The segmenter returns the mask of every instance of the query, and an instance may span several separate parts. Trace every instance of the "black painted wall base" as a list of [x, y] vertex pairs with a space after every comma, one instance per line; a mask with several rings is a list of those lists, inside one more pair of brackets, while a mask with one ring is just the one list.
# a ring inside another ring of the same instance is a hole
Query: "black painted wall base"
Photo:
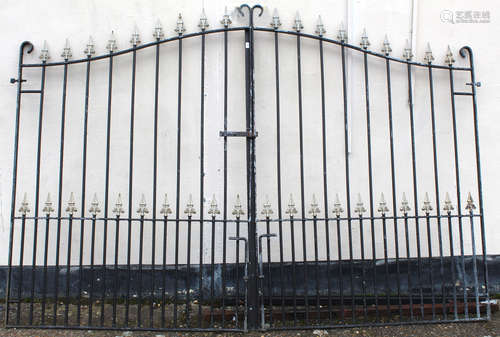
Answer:
[[[345, 295], [351, 296], [351, 272], [355, 294], [359, 295], [363, 294], [362, 279], [363, 267], [366, 275], [366, 295], [374, 295], [373, 261], [355, 261], [351, 267], [345, 259], [340, 265], [338, 261], [314, 263], [310, 261], [306, 267], [303, 263], [296, 262], [295, 281], [292, 272], [292, 265], [289, 261], [281, 267], [279, 263], [264, 264], [264, 293], [268, 296], [269, 282], [273, 297], [280, 297], [283, 284], [285, 298], [293, 294], [293, 284], [296, 284], [298, 296], [304, 296], [306, 288], [309, 296], [316, 297], [318, 288], [320, 296], [327, 296], [329, 287], [332, 298], [340, 295], [339, 290], [342, 286]], [[84, 266], [81, 271], [76, 265], [71, 267], [69, 276], [70, 296], [76, 298], [78, 294], [80, 276], [82, 280], [81, 289], [84, 298], [88, 297], [93, 279], [95, 297], [100, 297], [105, 284], [106, 297], [112, 297], [116, 288], [119, 297], [126, 297], [128, 283], [130, 279], [130, 296], [137, 295], [140, 290], [138, 265], [133, 265], [128, 272], [126, 265], [119, 265], [117, 271], [112, 264], [105, 267], [95, 265], [92, 273], [90, 266]], [[178, 300], [184, 298], [189, 278], [190, 300], [198, 300], [200, 271], [197, 265], [191, 265], [189, 276], [186, 265], [179, 265], [177, 272], [174, 265], [168, 265], [163, 273], [162, 265], [156, 265], [152, 271], [152, 265], [142, 265], [142, 292], [144, 300], [151, 299], [151, 290], [154, 284], [154, 298], [160, 300], [164, 284], [166, 297], [172, 301], [177, 282]], [[211, 288], [211, 265], [202, 265], [202, 297], [207, 300], [212, 298], [221, 299], [224, 281], [226, 290], [225, 296], [235, 298], [238, 274], [240, 296], [244, 295], [243, 265], [227, 264], [225, 274], [220, 263], [214, 266], [214, 289]], [[413, 294], [418, 295], [420, 288], [417, 259], [399, 259], [400, 294], [408, 294], [408, 279]], [[465, 261], [465, 275], [462, 269], [461, 258], [457, 257], [455, 264], [455, 282], [459, 295], [463, 290], [464, 284], [473, 295], [474, 288], [472, 256], [466, 256]], [[500, 255], [489, 255], [488, 260], [490, 294], [493, 298], [500, 296]], [[376, 261], [376, 289], [378, 294], [386, 294], [386, 271], [383, 259]], [[22, 298], [29, 298], [31, 293], [33, 270], [30, 266], [22, 268]], [[429, 259], [421, 259], [421, 283], [424, 293], [429, 294], [431, 288]], [[441, 294], [442, 288], [440, 258], [432, 258], [432, 266], [435, 294]], [[397, 265], [395, 259], [389, 259], [388, 287], [394, 295], [397, 290]], [[44, 287], [44, 267], [37, 266], [34, 273], [35, 281], [35, 298], [41, 298]], [[453, 285], [450, 257], [444, 257], [443, 272], [446, 293], [450, 293]], [[47, 298], [54, 298], [54, 289], [56, 269], [53, 265], [46, 270], [47, 287]], [[14, 266], [12, 271], [11, 292], [11, 299], [17, 299], [21, 270], [19, 266]], [[65, 297], [67, 277], [66, 266], [59, 266], [59, 298]], [[7, 266], [0, 266], [0, 299], [5, 298]], [[482, 257], [478, 257], [477, 264], [480, 295], [484, 292], [484, 278]]]

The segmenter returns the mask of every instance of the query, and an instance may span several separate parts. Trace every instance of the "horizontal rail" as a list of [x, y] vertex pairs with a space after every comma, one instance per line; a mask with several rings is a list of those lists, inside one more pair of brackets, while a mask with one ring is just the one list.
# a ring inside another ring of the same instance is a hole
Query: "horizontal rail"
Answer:
[[[115, 56], [126, 54], [135, 51], [159, 45], [170, 42], [184, 39], [229, 31], [241, 31], [248, 30], [250, 27], [243, 27], [223, 28], [214, 29], [176, 36], [135, 46], [134, 47], [93, 57], [73, 60], [69, 60], [58, 62], [45, 63], [21, 64], [21, 67], [32, 67], [57, 66], [81, 63], [100, 60]], [[420, 67], [440, 69], [450, 69], [458, 71], [471, 71], [471, 67], [457, 67], [428, 63], [428, 64], [401, 59], [359, 47], [358, 46], [321, 36], [294, 31], [276, 30], [271, 28], [259, 27], [255, 27], [254, 31], [271, 32], [281, 34], [298, 36], [338, 45], [366, 54], [396, 62]]]
[[[112, 220], [127, 221], [142, 221], [149, 222], [153, 221], [164, 222], [164, 221], [171, 222], [181, 221], [182, 222], [199, 222], [201, 221], [209, 223], [214, 222], [218, 223], [225, 222], [234, 222], [247, 223], [249, 220], [239, 219], [226, 219], [228, 220], [207, 218], [201, 219], [175, 218], [137, 218], [119, 217], [121, 218], [113, 217], [98, 217], [94, 218], [90, 217], [46, 217], [42, 216], [34, 217], [36, 216], [28, 217], [17, 216], [13, 219], [18, 220], [26, 219], [25, 220], [71, 220], [75, 221], [84, 220], [108, 221]], [[341, 221], [354, 220], [378, 220], [387, 219], [385, 220], [393, 219], [402, 220], [407, 219], [409, 220], [414, 219], [459, 218], [470, 218], [471, 214], [464, 214], [458, 215], [437, 215], [401, 216], [392, 217], [388, 215], [384, 217], [380, 216], [368, 217], [355, 217], [307, 218], [293, 217], [293, 219], [287, 218], [278, 219], [262, 218], [255, 220], [258, 222], [290, 222], [290, 220], [297, 221], [323, 221], [327, 220], [330, 221], [337, 220]], [[481, 214], [473, 214], [472, 217], [481, 217]]]

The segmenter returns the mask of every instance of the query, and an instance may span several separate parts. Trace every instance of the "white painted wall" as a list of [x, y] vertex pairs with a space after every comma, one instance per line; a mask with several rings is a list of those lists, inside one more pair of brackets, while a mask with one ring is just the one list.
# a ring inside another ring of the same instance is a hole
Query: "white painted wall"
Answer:
[[[400, 57], [407, 39], [411, 38], [416, 58], [422, 61], [427, 40], [431, 43], [437, 63], [442, 64], [449, 43], [460, 67], [469, 61], [458, 57], [458, 48], [469, 44], [475, 52], [477, 78], [483, 85], [478, 91], [479, 124], [483, 173], [485, 217], [489, 253], [499, 254], [496, 206], [500, 184], [495, 175], [500, 166], [497, 151], [499, 117], [495, 110], [499, 102], [496, 62], [498, 47], [494, 40], [498, 33], [497, 16], [499, 5], [491, 2], [443, 1], [384, 1], [318, 1], [306, 3], [295, 1], [262, 1], [264, 15], [256, 20], [256, 26], [268, 26], [274, 7], [278, 8], [284, 29], [291, 29], [296, 10], [300, 10], [306, 32], [314, 33], [317, 15], [321, 14], [327, 30], [326, 37], [335, 38], [340, 20], [347, 23], [350, 41], [357, 44], [365, 26], [373, 49], [379, 51], [386, 32], [391, 42], [394, 56]], [[3, 1], [0, 25], [4, 59], [0, 66], [1, 117], [0, 198], [0, 236], [5, 244], [0, 247], [1, 264], [7, 264], [16, 90], [7, 80], [17, 74], [18, 47], [23, 40], [33, 41], [36, 52], [25, 57], [26, 62], [37, 62], [43, 40], [47, 40], [53, 61], [58, 60], [66, 37], [70, 39], [74, 58], [81, 58], [89, 33], [95, 38], [97, 54], [103, 54], [110, 30], [115, 30], [120, 49], [128, 48], [133, 26], [137, 23], [143, 42], [152, 40], [151, 32], [156, 20], [161, 19], [167, 36], [173, 36], [177, 12], [183, 13], [187, 32], [195, 32], [203, 1], [90, 1], [66, 2]], [[275, 90], [273, 39], [269, 33], [256, 33], [256, 87], [258, 204], [262, 206], [268, 194], [276, 215]], [[199, 213], [199, 166], [200, 42], [197, 38], [185, 41], [183, 53], [181, 213], [191, 193]], [[223, 128], [223, 52], [221, 35], [207, 36], [205, 99], [206, 212], [213, 193], [221, 205], [223, 195], [223, 143], [217, 132]], [[302, 40], [305, 192], [306, 212], [314, 192], [323, 211], [321, 163], [321, 98], [319, 88], [319, 55], [316, 41]], [[300, 186], [295, 38], [283, 36], [280, 40], [281, 81], [283, 209], [292, 192], [300, 213]], [[177, 105], [177, 42], [161, 46], [159, 141], [158, 205], [166, 191], [175, 212], [175, 176]], [[133, 206], [137, 207], [141, 193], [145, 193], [149, 207], [152, 199], [152, 126], [154, 87], [154, 49], [138, 51], [137, 74]], [[338, 192], [345, 208], [345, 196], [342, 89], [339, 47], [325, 45], [325, 52], [329, 205], [333, 206], [333, 196]], [[131, 54], [115, 58], [112, 118], [110, 205], [114, 203], [119, 192], [127, 202]], [[366, 154], [366, 128], [362, 56], [356, 52], [348, 52], [351, 185], [351, 204], [353, 210], [360, 192], [368, 209], [368, 184]], [[93, 63], [90, 93], [87, 206], [96, 192], [102, 205], [104, 195], [105, 119], [107, 108], [107, 60]], [[374, 188], [377, 200], [383, 191], [392, 213], [392, 205], [385, 74], [385, 62], [372, 58], [369, 65], [374, 167]], [[80, 205], [81, 159], [85, 65], [70, 66], [68, 84], [63, 205], [73, 190]], [[47, 70], [41, 178], [41, 204], [49, 191], [57, 204], [62, 67]], [[412, 205], [411, 162], [405, 66], [396, 64], [392, 66], [394, 128], [398, 205], [405, 191]], [[414, 71], [415, 105], [420, 202], [427, 190], [434, 202], [431, 130], [427, 73], [423, 68]], [[435, 71], [435, 88], [441, 201], [446, 191], [455, 192], [448, 73]], [[37, 95], [23, 95], [18, 201], [26, 191], [33, 211], [38, 103]], [[242, 130], [245, 126], [243, 33], [231, 33], [229, 45], [229, 130]], [[463, 203], [469, 189], [477, 200], [470, 98], [457, 97], [456, 101], [460, 138]], [[246, 196], [245, 143], [240, 139], [229, 139], [229, 215], [237, 193]], [[440, 14], [443, 10], [458, 11], [489, 11], [491, 23], [479, 24], [454, 24], [441, 21]], [[226, 4], [230, 9], [240, 4], [236, 1], [211, 1], [204, 4], [211, 28], [218, 27]], [[25, 88], [39, 88], [39, 71], [26, 69], [24, 76], [28, 81]], [[193, 261], [198, 261], [199, 225], [193, 224]], [[222, 227], [217, 223], [216, 239], [217, 261], [221, 258]], [[466, 90], [467, 77], [456, 73], [456, 90]], [[205, 258], [209, 258], [210, 226], [205, 224]], [[297, 224], [297, 256], [302, 257], [301, 226]], [[181, 234], [180, 262], [185, 261], [185, 226]], [[377, 224], [377, 256], [382, 251], [381, 224]], [[321, 223], [318, 244], [324, 248], [325, 236]], [[354, 224], [354, 245], [359, 247], [359, 231]], [[90, 227], [87, 222], [85, 249], [88, 253]], [[109, 223], [109, 240], [114, 241], [114, 223]], [[233, 26], [244, 24], [245, 20], [233, 15]], [[77, 223], [73, 232], [74, 243], [78, 243], [79, 227]], [[51, 227], [51, 249], [54, 249], [55, 227]], [[120, 234], [125, 247], [126, 232], [124, 222]], [[145, 233], [146, 243], [152, 239], [149, 224]], [[169, 261], [173, 261], [174, 245], [169, 245]], [[284, 241], [289, 242], [289, 229], [285, 225]], [[313, 244], [312, 231], [308, 231], [308, 247]], [[344, 236], [343, 257], [347, 256], [347, 241]], [[121, 248], [120, 262], [125, 262], [125, 248]], [[279, 258], [278, 246], [273, 251], [273, 260]], [[135, 223], [133, 237], [137, 239], [138, 227]], [[68, 236], [64, 222], [62, 238]], [[227, 236], [235, 233], [231, 223]], [[29, 243], [25, 256], [32, 256]], [[150, 257], [150, 247], [147, 243], [145, 254]], [[38, 238], [41, 246], [44, 224]], [[97, 250], [101, 250], [102, 243], [98, 239]], [[175, 234], [171, 224], [168, 235]], [[391, 240], [390, 255], [395, 253]], [[366, 236], [371, 235], [366, 222]], [[308, 249], [308, 259], [315, 251]], [[107, 252], [114, 251], [111, 242]], [[157, 257], [162, 252], [158, 244]], [[156, 234], [162, 236], [161, 227]]]

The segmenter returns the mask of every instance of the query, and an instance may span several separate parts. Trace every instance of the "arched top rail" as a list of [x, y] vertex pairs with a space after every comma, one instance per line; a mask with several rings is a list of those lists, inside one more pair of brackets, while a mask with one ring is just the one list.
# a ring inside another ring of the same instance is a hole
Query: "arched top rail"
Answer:
[[[143, 44], [130, 48], [97, 56], [65, 61], [25, 64], [21, 64], [22, 67], [43, 67], [67, 65], [100, 60], [129, 53], [170, 42], [206, 35], [214, 34], [223, 32], [246, 31], [251, 27], [242, 26], [238, 27], [228, 27], [202, 31], [180, 35], [164, 39]], [[252, 29], [256, 31], [277, 33], [283, 35], [289, 35], [307, 38], [333, 44], [363, 53], [391, 61], [420, 67], [440, 69], [451, 69], [459, 71], [470, 71], [472, 67], [457, 67], [445, 65], [441, 65], [430, 63], [423, 63], [399, 58], [362, 48], [358, 46], [322, 36], [295, 31], [279, 30], [271, 28], [261, 27], [253, 27]], [[460, 56], [467, 57], [462, 51], [464, 48], [470, 51], [470, 47], [465, 46], [460, 49]]]

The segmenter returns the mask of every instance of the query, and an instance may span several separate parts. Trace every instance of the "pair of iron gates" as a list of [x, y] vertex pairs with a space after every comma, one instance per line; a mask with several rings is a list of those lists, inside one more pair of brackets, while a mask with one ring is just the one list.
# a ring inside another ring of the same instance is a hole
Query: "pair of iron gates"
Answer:
[[[200, 21], [201, 32], [186, 34], [179, 15], [176, 37], [164, 39], [161, 25], [155, 28], [156, 41], [140, 45], [138, 33], [132, 39], [133, 48], [116, 52], [116, 40], [108, 41], [108, 55], [95, 56], [91, 41], [85, 51], [87, 59], [73, 60], [68, 45], [63, 54], [64, 62], [47, 63], [48, 52], [46, 48], [41, 53], [42, 64], [23, 63], [24, 52], [33, 52], [33, 44], [25, 42], [20, 46], [7, 289], [6, 287], [6, 327], [125, 329], [129, 330], [248, 330], [470, 321], [490, 318], [479, 155], [476, 86], [471, 48], [463, 47], [460, 56], [469, 57], [469, 67], [456, 67], [450, 50], [445, 66], [435, 65], [430, 51], [425, 54], [426, 64], [412, 61], [411, 48], [405, 50], [404, 59], [391, 58], [387, 40], [382, 54], [370, 51], [366, 35], [362, 38], [361, 48], [347, 43], [343, 29], [336, 41], [325, 37], [321, 22], [315, 35], [302, 33], [302, 24], [297, 17], [294, 31], [281, 31], [278, 15], [273, 15], [272, 29], [253, 26], [255, 9], [260, 16], [264, 10], [259, 6], [243, 5], [238, 9], [245, 18], [248, 15], [249, 25], [231, 28], [231, 19], [226, 13], [220, 29], [209, 30], [205, 16]], [[214, 136], [219, 112], [205, 107], [207, 37], [222, 34], [223, 130]], [[201, 51], [199, 122], [191, 129], [182, 114], [192, 100], [182, 101], [184, 48]], [[353, 97], [361, 103], [365, 137], [360, 134], [354, 138], [364, 140], [363, 150], [350, 140], [347, 56], [358, 52], [364, 91]], [[154, 51], [154, 84], [146, 89], [152, 93], [152, 123], [137, 129], [140, 117], [146, 115], [144, 103], [136, 104], [141, 86], [136, 84], [137, 66], [147, 68], [137, 60], [137, 52]], [[177, 72], [173, 63], [166, 70], [176, 75], [177, 116], [161, 105], [161, 97], [174, 90], [160, 88], [160, 49], [171, 45], [174, 60], [177, 52]], [[228, 178], [230, 137], [244, 137], [239, 177], [246, 177], [246, 198], [231, 198], [227, 190], [238, 184]], [[244, 79], [246, 127], [236, 133], [227, 128], [233, 79]], [[275, 86], [264, 80], [255, 71], [254, 34], [264, 41], [271, 34], [269, 52], [256, 62], [271, 64]], [[386, 69], [377, 75], [386, 80], [381, 96], [387, 103], [382, 110], [369, 102], [378, 100], [377, 87], [369, 89], [369, 63], [381, 61]], [[413, 73], [422, 68], [429, 110], [414, 111]], [[206, 151], [223, 144], [222, 179], [204, 177], [210, 169]], [[244, 77], [228, 74], [229, 44], [244, 49]], [[266, 184], [273, 177], [273, 186], [259, 185], [262, 190], [270, 191], [271, 198], [258, 207], [256, 153], [259, 144]], [[302, 43], [316, 54], [320, 73], [303, 80]], [[433, 72], [447, 86], [449, 108], [435, 107]], [[172, 209], [158, 187], [166, 184], [161, 177], [170, 173], [176, 179]], [[131, 54], [131, 78], [113, 83], [114, 68], [130, 67], [119, 59]], [[297, 114], [283, 111], [291, 98], [298, 99], [298, 139], [287, 122]], [[405, 179], [397, 175], [405, 166], [397, 161], [399, 143], [408, 142], [408, 169]], [[209, 208], [204, 206], [207, 179], [210, 187], [222, 193], [222, 215], [214, 196]], [[305, 204], [307, 183], [322, 188], [322, 208], [313, 196], [310, 207]], [[390, 186], [390, 202], [373, 200], [378, 179]], [[320, 82], [315, 109], [304, 93], [310, 81]], [[185, 190], [191, 185], [180, 174], [199, 182], [198, 208]], [[58, 100], [50, 100], [49, 88], [62, 94], [62, 109], [59, 121], [51, 111]], [[324, 64], [330, 59], [341, 78], [329, 86]], [[351, 201], [353, 186], [368, 192], [367, 210], [360, 197], [354, 206]], [[309, 157], [307, 130], [318, 136], [317, 156]], [[75, 96], [74, 107], [69, 101], [69, 83], [81, 83], [83, 73], [85, 86]], [[151, 214], [144, 196], [137, 200], [136, 190], [152, 186]], [[124, 206], [120, 194], [115, 205], [111, 200], [123, 180], [129, 191]], [[188, 128], [189, 137], [199, 137], [199, 152], [185, 139], [181, 147], [181, 130]], [[143, 164], [150, 168], [151, 186], [134, 174]], [[266, 118], [257, 136], [258, 111], [268, 109], [276, 119]], [[29, 114], [21, 113], [21, 101], [38, 109], [38, 122]], [[40, 77], [40, 88], [26, 88], [26, 73]], [[455, 105], [456, 96], [470, 96], [473, 115], [463, 113], [468, 100]], [[454, 88], [454, 75], [468, 82], [471, 90], [458, 91]], [[295, 59], [296, 73], [287, 66], [283, 71], [279, 66], [288, 54]], [[182, 166], [182, 159], [189, 157], [199, 164], [199, 177], [193, 169]], [[478, 211], [470, 193], [465, 202], [461, 189], [472, 186], [479, 203]], [[435, 202], [417, 192], [419, 187], [433, 186]], [[131, 88], [130, 106], [123, 115], [123, 88]], [[299, 183], [300, 196], [297, 207], [288, 192], [295, 191], [287, 186]], [[391, 88], [391, 69], [407, 81]], [[103, 209], [88, 185], [105, 192]], [[160, 139], [167, 133], [162, 128], [172, 126], [173, 141], [162, 144]], [[451, 183], [454, 203], [447, 193], [443, 201], [440, 186]], [[419, 155], [418, 146], [430, 146], [430, 160]], [[279, 40], [297, 53], [279, 54]], [[332, 189], [343, 185], [345, 197], [331, 197]], [[119, 139], [111, 137], [129, 123], [129, 133]], [[92, 110], [107, 110], [105, 126]], [[412, 192], [409, 202], [404, 195], [400, 203], [396, 201], [406, 186]], [[255, 82], [271, 84], [267, 92], [256, 91]], [[92, 86], [92, 78], [107, 77], [100, 88]], [[55, 202], [41, 197], [56, 187]], [[230, 34], [244, 34], [244, 41], [230, 42]], [[81, 189], [79, 206], [69, 188]], [[295, 93], [284, 93], [292, 75]], [[305, 125], [308, 116], [317, 115], [316, 125]], [[340, 105], [334, 97], [332, 106], [327, 100], [334, 92], [340, 95]], [[450, 126], [449, 132], [437, 132], [437, 124]], [[381, 158], [380, 146], [390, 151], [389, 158]], [[92, 153], [103, 148], [104, 162]], [[54, 89], [62, 68], [62, 87]], [[256, 101], [257, 94], [267, 97], [266, 104]], [[472, 153], [461, 156], [461, 148], [472, 148]], [[390, 164], [390, 170], [380, 169], [380, 161]], [[172, 153], [175, 160], [165, 159], [162, 152]], [[429, 118], [430, 128], [424, 128], [422, 118]], [[439, 153], [448, 166], [438, 166]], [[67, 80], [71, 69], [75, 69], [73, 82]], [[160, 119], [173, 114], [172, 124]], [[289, 174], [291, 167], [300, 168], [295, 176]], [[377, 116], [385, 116], [382, 123], [374, 124]], [[304, 171], [318, 169], [318, 175], [314, 176]], [[339, 108], [338, 123], [331, 119]], [[104, 97], [108, 104], [92, 103]], [[406, 94], [394, 96], [393, 91], [402, 90]], [[151, 157], [140, 156], [151, 148]], [[289, 143], [298, 144], [298, 150], [292, 150]], [[119, 108], [112, 109], [112, 96]], [[146, 138], [146, 147], [136, 145]], [[473, 169], [458, 170], [473, 163]], [[398, 105], [402, 95], [406, 104]], [[212, 119], [205, 123], [207, 111]], [[28, 200], [34, 198], [33, 211]]]

